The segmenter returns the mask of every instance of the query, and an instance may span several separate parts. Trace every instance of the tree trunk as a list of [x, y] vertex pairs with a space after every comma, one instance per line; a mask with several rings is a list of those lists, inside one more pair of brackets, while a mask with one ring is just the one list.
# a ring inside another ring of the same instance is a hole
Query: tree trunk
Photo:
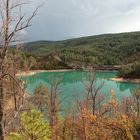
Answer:
[[[4, 110], [3, 106], [4, 108], [3, 103], [4, 96], [3, 89], [3, 79], [1, 79], [0, 82], [0, 140], [4, 140], [4, 132], [3, 119], [3, 113], [4, 115], [3, 111]], [[3, 69], [1, 64], [1, 72], [0, 72], [2, 76], [3, 72]]]

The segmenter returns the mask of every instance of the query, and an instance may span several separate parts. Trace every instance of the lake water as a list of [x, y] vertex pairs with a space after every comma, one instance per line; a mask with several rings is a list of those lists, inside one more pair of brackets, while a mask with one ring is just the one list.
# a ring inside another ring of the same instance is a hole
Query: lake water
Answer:
[[[45, 72], [36, 74], [32, 76], [28, 76], [21, 78], [26, 81], [27, 81], [27, 91], [32, 95], [36, 87], [39, 83], [44, 83], [50, 90], [51, 85], [54, 84], [55, 81], [59, 81], [60, 83], [60, 84], [59, 88], [62, 94], [60, 95], [63, 96], [65, 104], [69, 105], [68, 106], [73, 103], [76, 97], [81, 98], [85, 95], [86, 91], [85, 89], [85, 85], [87, 84], [89, 77], [89, 72], [77, 71], [70, 71], [66, 72]], [[130, 83], [128, 81], [128, 83], [112, 81], [111, 78], [113, 78], [117, 76], [117, 72], [115, 71], [107, 72], [106, 70], [105, 72], [101, 71], [102, 72], [96, 72], [96, 84], [97, 88], [100, 84], [104, 83], [104, 84], [101, 90], [102, 94], [107, 95], [105, 96], [110, 96], [110, 90], [113, 89], [115, 90], [118, 100], [120, 100], [124, 97], [126, 97], [131, 96], [134, 91], [139, 85], [140, 84]]]

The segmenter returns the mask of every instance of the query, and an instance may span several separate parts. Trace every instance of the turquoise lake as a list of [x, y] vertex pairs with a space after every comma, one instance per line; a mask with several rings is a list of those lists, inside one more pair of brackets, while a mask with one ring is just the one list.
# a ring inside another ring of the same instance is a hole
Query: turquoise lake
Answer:
[[[60, 83], [59, 88], [61, 92], [61, 95], [64, 99], [65, 104], [69, 105], [74, 102], [74, 101], [76, 97], [81, 98], [83, 98], [84, 95], [86, 95], [85, 85], [88, 81], [89, 75], [89, 73], [84, 71], [70, 71], [66, 72], [45, 72], [34, 74], [36, 75], [22, 77], [22, 79], [26, 81], [27, 83], [27, 88], [26, 90], [31, 94], [32, 94], [39, 83], [44, 83], [50, 90], [51, 85], [53, 85], [55, 81], [59, 81]], [[134, 91], [140, 84], [125, 82], [127, 83], [113, 81], [110, 79], [116, 77], [118, 72], [116, 71], [99, 71], [101, 72], [96, 72], [96, 84], [97, 88], [100, 84], [104, 83], [104, 84], [101, 90], [102, 94], [103, 94], [106, 96], [110, 96], [110, 90], [113, 89], [115, 90], [118, 100], [124, 99], [122, 98], [125, 97], [131, 96]]]

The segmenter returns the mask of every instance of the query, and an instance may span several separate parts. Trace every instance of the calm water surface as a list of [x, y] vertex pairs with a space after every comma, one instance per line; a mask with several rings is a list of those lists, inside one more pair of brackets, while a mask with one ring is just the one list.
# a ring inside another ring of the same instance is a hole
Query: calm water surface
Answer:
[[[39, 83], [43, 83], [47, 85], [48, 87], [49, 90], [51, 86], [56, 81], [60, 81], [61, 83], [59, 88], [61, 92], [61, 96], [63, 96], [65, 104], [70, 105], [75, 99], [75, 97], [82, 98], [85, 94], [85, 85], [87, 82], [89, 77], [89, 73], [88, 72], [75, 71], [71, 71], [67, 72], [49, 72], [39, 73], [35, 75], [31, 76], [27, 76], [22, 78], [24, 80], [28, 83], [27, 86], [27, 91], [32, 95], [36, 87]], [[97, 72], [96, 75], [96, 84], [97, 88], [100, 84], [104, 83], [103, 87], [101, 90], [102, 94], [105, 94], [106, 96], [110, 96], [110, 90], [113, 89], [115, 90], [118, 100], [120, 100], [124, 97], [126, 97], [131, 96], [134, 91], [139, 85], [140, 84], [130, 83], [117, 82], [110, 80], [110, 79], [117, 76], [117, 72], [116, 71], [110, 72]]]

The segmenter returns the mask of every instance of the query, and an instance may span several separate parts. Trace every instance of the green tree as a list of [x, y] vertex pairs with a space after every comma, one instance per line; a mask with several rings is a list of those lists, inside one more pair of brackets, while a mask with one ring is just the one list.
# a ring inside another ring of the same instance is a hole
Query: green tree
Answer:
[[11, 140], [51, 140], [51, 129], [48, 123], [44, 117], [39, 111], [33, 110], [29, 113], [25, 112], [21, 115], [21, 124], [18, 132], [16, 133], [12, 133], [10, 134], [8, 139]]

